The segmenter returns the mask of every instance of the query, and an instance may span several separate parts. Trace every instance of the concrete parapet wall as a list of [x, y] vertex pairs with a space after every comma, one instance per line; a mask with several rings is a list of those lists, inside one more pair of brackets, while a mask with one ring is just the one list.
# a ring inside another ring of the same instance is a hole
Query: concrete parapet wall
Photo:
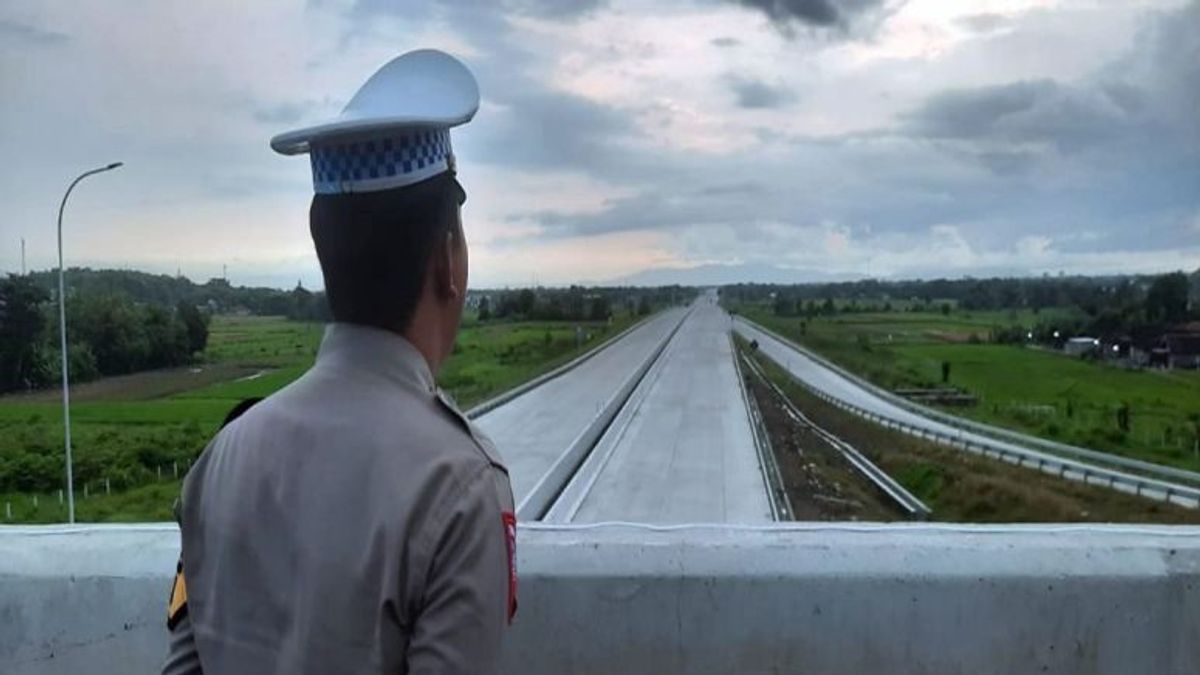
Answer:
[[[522, 527], [519, 537], [520, 612], [506, 644], [505, 673], [832, 673], [1113, 673], [1194, 674], [1200, 667], [1200, 527], [996, 526], [797, 524], [748, 528], [699, 526], [662, 528], [628, 525]], [[165, 650], [164, 616], [169, 580], [178, 550], [178, 531], [171, 525], [0, 528], [0, 673], [154, 672]]]

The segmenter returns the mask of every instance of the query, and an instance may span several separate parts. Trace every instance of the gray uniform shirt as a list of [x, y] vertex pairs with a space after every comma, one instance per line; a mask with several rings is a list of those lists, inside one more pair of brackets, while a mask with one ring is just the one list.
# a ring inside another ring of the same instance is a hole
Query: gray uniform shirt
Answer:
[[387, 331], [336, 323], [327, 329], [315, 366], [300, 379], [256, 406], [218, 434], [186, 477], [180, 514], [187, 602], [186, 619], [175, 626], [165, 672], [254, 673], [493, 673], [503, 631], [515, 606], [515, 530], [511, 487], [494, 447], [438, 390], [423, 357], [405, 340]]

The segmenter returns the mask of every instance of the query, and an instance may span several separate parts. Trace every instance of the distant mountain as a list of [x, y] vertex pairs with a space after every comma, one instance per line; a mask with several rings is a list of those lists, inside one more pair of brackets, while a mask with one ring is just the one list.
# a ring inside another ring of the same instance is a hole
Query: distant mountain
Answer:
[[632, 286], [659, 286], [672, 285], [695, 286], [719, 286], [743, 283], [779, 284], [798, 284], [853, 280], [861, 277], [850, 275], [833, 275], [810, 270], [802, 270], [755, 264], [742, 264], [734, 265], [711, 264], [680, 268], [660, 268], [647, 270], [608, 281], [603, 285]]
[[[948, 277], [933, 270], [928, 274], [894, 278], [855, 274], [832, 274], [822, 270], [790, 268], [756, 264], [740, 264], [734, 265], [710, 264], [688, 267], [651, 269], [589, 285], [614, 286], [657, 286], [676, 285], [700, 287], [745, 284], [797, 285], [816, 284], [831, 284], [871, 280], [887, 283], [944, 280]], [[1081, 275], [1038, 275], [1024, 274], [1017, 270], [981, 267], [974, 269], [970, 275], [962, 274], [951, 276], [951, 280], [1004, 279], [1042, 279], [1046, 278], [1075, 279], [1114, 282], [1125, 279], [1153, 279], [1157, 274], [1113, 274], [1093, 276]], [[1200, 299], [1200, 269], [1188, 274], [1193, 298]]]

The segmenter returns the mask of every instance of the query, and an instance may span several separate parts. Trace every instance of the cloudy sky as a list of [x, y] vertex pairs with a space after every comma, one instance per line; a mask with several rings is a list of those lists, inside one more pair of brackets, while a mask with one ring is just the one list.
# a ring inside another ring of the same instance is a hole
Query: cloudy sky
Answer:
[[606, 0], [216, 2], [113, 0], [54, 3], [5, 0], [0, 5], [0, 153], [7, 167], [0, 181], [0, 270], [18, 271], [23, 236], [31, 269], [53, 267], [57, 204], [66, 185], [81, 170], [121, 159], [127, 167], [87, 180], [73, 195], [66, 219], [68, 264], [131, 267], [207, 279], [227, 268], [233, 283], [321, 286], [306, 227], [311, 181], [306, 159], [275, 156], [266, 144], [272, 134], [332, 117], [378, 66], [407, 49], [436, 46], [464, 59], [480, 80], [484, 101], [474, 122], [453, 132], [461, 178], [470, 195], [465, 211], [475, 287], [623, 280], [693, 282], [1056, 273], [1152, 272], [1200, 267], [1200, 0]]

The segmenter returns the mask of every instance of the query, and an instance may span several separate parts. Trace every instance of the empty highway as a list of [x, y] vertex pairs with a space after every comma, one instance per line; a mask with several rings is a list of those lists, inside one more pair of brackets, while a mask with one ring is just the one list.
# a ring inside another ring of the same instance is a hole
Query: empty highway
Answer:
[[654, 316], [571, 370], [478, 417], [475, 422], [495, 443], [508, 466], [515, 499], [518, 505], [594, 418], [628, 378], [649, 357], [677, 324], [685, 310], [676, 307]]
[[618, 521], [664, 524], [693, 522], [746, 523], [771, 521], [772, 515], [750, 424], [733, 360], [729, 316], [715, 304], [715, 293], [702, 295], [672, 340], [547, 516], [548, 521], [580, 523]]

